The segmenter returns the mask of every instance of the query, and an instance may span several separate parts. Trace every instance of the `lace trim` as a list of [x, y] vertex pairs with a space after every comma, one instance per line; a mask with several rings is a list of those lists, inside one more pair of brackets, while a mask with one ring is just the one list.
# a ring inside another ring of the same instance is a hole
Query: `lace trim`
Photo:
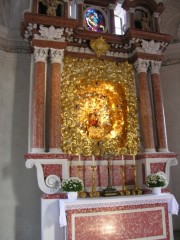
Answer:
[[160, 199], [158, 200], [142, 200], [140, 201], [138, 200], [118, 202], [109, 202], [111, 203], [106, 202], [102, 203], [103, 202], [95, 203], [87, 203], [71, 204], [66, 205], [66, 210], [84, 209], [97, 208], [105, 208], [121, 206], [129, 206], [138, 205], [151, 204], [151, 205], [159, 203], [168, 203], [169, 201], [169, 199]]

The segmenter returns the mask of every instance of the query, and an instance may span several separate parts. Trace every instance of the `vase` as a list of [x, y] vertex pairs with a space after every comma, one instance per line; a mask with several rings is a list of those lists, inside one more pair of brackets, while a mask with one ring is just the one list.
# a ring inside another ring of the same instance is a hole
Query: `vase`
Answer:
[[152, 189], [152, 193], [155, 195], [160, 195], [161, 193], [161, 187], [153, 187]]
[[68, 192], [67, 195], [69, 200], [76, 200], [78, 195], [78, 192]]

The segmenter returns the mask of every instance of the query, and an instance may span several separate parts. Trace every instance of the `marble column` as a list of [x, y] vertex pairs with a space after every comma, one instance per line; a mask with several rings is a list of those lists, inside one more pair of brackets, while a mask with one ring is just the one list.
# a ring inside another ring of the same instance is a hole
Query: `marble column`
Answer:
[[51, 64], [52, 68], [51, 75], [51, 82], [50, 87], [51, 85], [50, 96], [50, 112], [49, 131], [49, 151], [52, 152], [62, 152], [60, 148], [61, 140], [61, 89], [61, 66], [64, 55], [64, 49], [55, 49], [51, 48], [50, 50]]
[[114, 14], [114, 10], [116, 6], [115, 4], [109, 4], [110, 18], [110, 32], [111, 34], [115, 34], [115, 27]]
[[69, 0], [64, 0], [64, 16], [65, 18], [69, 18]]
[[130, 23], [130, 28], [135, 28], [135, 24], [134, 17], [135, 8], [130, 8], [129, 10], [130, 18], [130, 22], [129, 25]]
[[31, 135], [32, 143], [32, 147], [31, 145], [32, 152], [36, 152], [36, 153], [45, 151], [45, 103], [46, 75], [46, 71], [45, 73], [46, 67], [46, 60], [48, 53], [48, 48], [34, 47], [35, 66], [34, 79], [33, 93], [32, 108], [32, 137]]
[[78, 3], [77, 7], [78, 5], [78, 19], [79, 23], [78, 26], [79, 28], [83, 28], [83, 16], [84, 18], [83, 13], [83, 8], [84, 0], [77, 0], [77, 5]]
[[161, 66], [161, 62], [157, 61], [151, 61], [151, 76], [153, 93], [154, 103], [156, 129], [157, 141], [157, 147], [159, 152], [167, 152], [168, 150], [167, 139], [166, 128], [164, 111], [162, 95], [161, 88], [160, 79], [160, 75], [159, 71]]
[[155, 152], [154, 134], [153, 127], [153, 123], [152, 112], [150, 94], [148, 83], [148, 81], [147, 70], [149, 66], [149, 62], [148, 60], [138, 59], [134, 64], [135, 67], [138, 72], [138, 90], [139, 100], [141, 127], [144, 148], [145, 152]]
[[154, 13], [155, 27], [154, 31], [158, 33], [160, 33], [159, 20], [158, 22], [159, 17], [159, 13]]

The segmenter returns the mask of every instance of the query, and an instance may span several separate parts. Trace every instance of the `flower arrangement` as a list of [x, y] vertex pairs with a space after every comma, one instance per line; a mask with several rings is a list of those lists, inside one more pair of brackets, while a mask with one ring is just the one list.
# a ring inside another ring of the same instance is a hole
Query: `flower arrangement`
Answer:
[[67, 192], [78, 192], [82, 190], [84, 186], [83, 182], [80, 178], [76, 177], [71, 177], [67, 179], [65, 179], [63, 180], [61, 186], [61, 190]]
[[164, 175], [158, 174], [159, 173], [154, 173], [152, 174], [147, 176], [145, 180], [145, 184], [149, 187], [151, 188], [156, 187], [164, 187], [166, 185], [167, 181]]

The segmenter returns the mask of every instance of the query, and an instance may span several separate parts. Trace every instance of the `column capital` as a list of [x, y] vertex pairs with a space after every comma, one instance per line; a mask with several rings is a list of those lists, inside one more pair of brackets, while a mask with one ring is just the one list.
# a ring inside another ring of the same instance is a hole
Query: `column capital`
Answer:
[[154, 18], [159, 18], [159, 14], [160, 15], [158, 12], [154, 12]]
[[147, 73], [147, 70], [149, 66], [149, 60], [139, 59], [134, 63], [134, 65], [135, 69], [139, 72], [137, 73], [143, 72]]
[[160, 74], [161, 62], [159, 61], [155, 61], [151, 60], [151, 74]]
[[61, 64], [64, 57], [64, 49], [58, 49], [50, 48], [50, 51], [51, 63], [60, 63]]
[[109, 4], [108, 9], [110, 10], [114, 10], [116, 6], [116, 4]]
[[132, 6], [129, 10], [130, 13], [134, 13], [135, 12], [135, 8], [132, 8]]
[[40, 62], [45, 62], [48, 55], [48, 52], [49, 48], [43, 48], [34, 46], [34, 54], [35, 62], [42, 61]]

